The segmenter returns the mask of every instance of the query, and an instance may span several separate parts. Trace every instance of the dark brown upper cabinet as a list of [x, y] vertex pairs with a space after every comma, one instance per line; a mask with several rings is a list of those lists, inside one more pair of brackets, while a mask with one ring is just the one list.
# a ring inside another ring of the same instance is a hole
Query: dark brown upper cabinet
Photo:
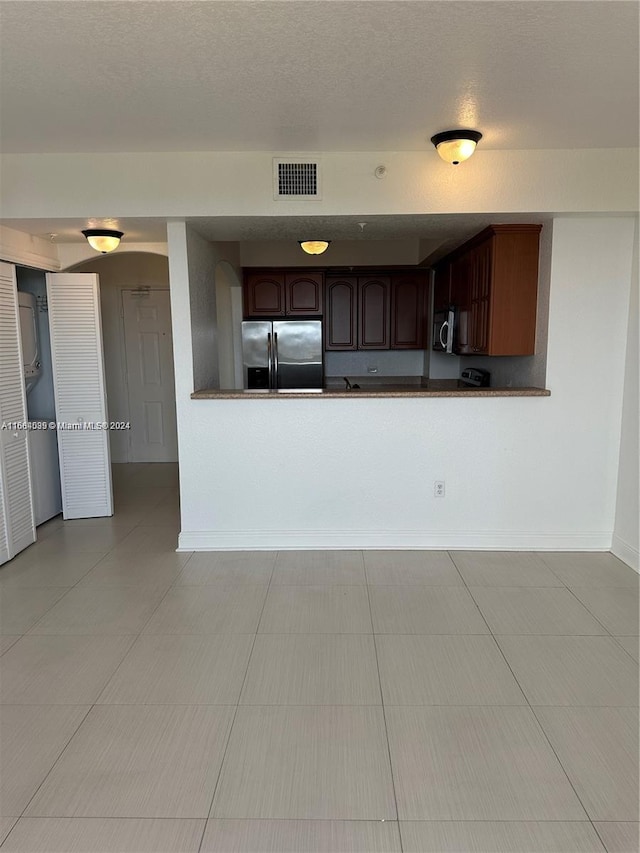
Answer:
[[246, 270], [244, 276], [244, 318], [323, 317], [325, 349], [339, 351], [358, 350], [423, 349], [427, 344], [426, 321], [427, 317], [428, 275], [427, 270], [383, 270], [374, 272], [363, 268], [355, 268], [344, 275], [330, 270], [296, 270], [278, 269]]
[[463, 355], [520, 356], [535, 354], [535, 348], [539, 245], [541, 226], [536, 224], [526, 225], [491, 225], [441, 261], [436, 268], [436, 283], [439, 270], [450, 269], [450, 300], [456, 309], [456, 330], [454, 340], [454, 352]]
[[323, 272], [271, 270], [244, 272], [244, 313], [246, 318], [298, 316], [313, 317], [321, 317], [323, 312]]
[[426, 345], [426, 333], [428, 282], [427, 272], [402, 271], [385, 274], [374, 274], [356, 269], [351, 275], [343, 276], [331, 273], [326, 278], [325, 335], [325, 350], [352, 350], [423, 349]]

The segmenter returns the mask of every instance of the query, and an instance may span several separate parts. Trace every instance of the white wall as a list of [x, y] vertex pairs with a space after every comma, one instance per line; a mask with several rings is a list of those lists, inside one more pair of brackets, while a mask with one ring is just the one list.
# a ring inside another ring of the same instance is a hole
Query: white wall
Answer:
[[[551, 277], [549, 343], [547, 383], [553, 395], [549, 398], [343, 399], [191, 401], [192, 378], [185, 352], [175, 361], [179, 406], [182, 507], [181, 548], [420, 547], [609, 549], [614, 525], [622, 396], [622, 385], [633, 238], [633, 219], [558, 218], [554, 223]], [[171, 278], [176, 338], [188, 338], [189, 278], [184, 264]], [[433, 480], [446, 480], [447, 498], [433, 498]], [[606, 318], [607, 341], [603, 343], [603, 324]]]
[[193, 345], [193, 380], [195, 389], [219, 387], [218, 328], [216, 306], [216, 266], [219, 260], [214, 246], [187, 226], [186, 231], [188, 275], [190, 284], [191, 334]]
[[623, 406], [615, 525], [612, 552], [639, 571], [639, 477], [640, 473], [638, 416], [639, 408], [639, 285], [638, 219], [636, 221], [629, 312]]
[[[234, 363], [237, 356], [233, 330], [237, 324], [237, 299], [234, 291], [240, 292], [239, 259], [237, 243], [209, 243], [182, 221], [168, 221], [167, 231], [169, 251], [169, 275], [171, 283], [173, 338], [181, 344], [174, 347], [179, 434], [180, 443], [180, 396], [178, 388], [188, 396], [193, 390], [220, 387], [220, 376], [233, 387]], [[222, 321], [227, 327], [220, 338], [219, 326]], [[223, 296], [219, 313], [217, 302], [217, 293]], [[186, 294], [189, 304], [184, 304], [182, 298]]]
[[[227, 388], [242, 387], [242, 383], [236, 384], [235, 360], [237, 347], [241, 342], [241, 319], [236, 316], [234, 303], [242, 300], [242, 283], [239, 273], [239, 266], [234, 266], [228, 261], [219, 261], [216, 266], [215, 273], [216, 305], [218, 336], [219, 380], [220, 388]], [[228, 256], [235, 255], [236, 261], [239, 254], [236, 243], [236, 247], [227, 247]]]
[[[326, 152], [322, 155], [323, 173], [322, 201], [273, 200], [273, 156], [284, 152], [239, 152], [51, 154], [4, 154], [0, 156], [0, 180], [3, 190], [2, 219], [51, 218], [149, 217], [347, 215], [430, 213], [633, 212], [637, 211], [638, 149], [494, 150], [479, 150], [459, 168], [450, 168], [430, 146], [419, 152]], [[388, 168], [385, 180], [375, 179], [374, 170], [383, 162]]]

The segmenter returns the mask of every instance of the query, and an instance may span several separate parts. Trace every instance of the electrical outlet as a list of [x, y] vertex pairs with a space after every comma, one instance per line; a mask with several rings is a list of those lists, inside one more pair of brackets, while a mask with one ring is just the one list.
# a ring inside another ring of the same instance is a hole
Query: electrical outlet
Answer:
[[445, 497], [445, 481], [434, 481], [434, 497], [438, 497], [443, 498]]

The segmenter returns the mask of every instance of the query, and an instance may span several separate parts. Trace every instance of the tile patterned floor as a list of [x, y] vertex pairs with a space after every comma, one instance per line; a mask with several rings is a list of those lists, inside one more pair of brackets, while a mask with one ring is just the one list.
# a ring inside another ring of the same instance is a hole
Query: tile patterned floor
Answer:
[[0, 853], [420, 853], [638, 853], [638, 575], [610, 554], [376, 551], [175, 553], [178, 513], [175, 465], [114, 466], [115, 518], [67, 522], [56, 518], [39, 529], [39, 541], [0, 570]]

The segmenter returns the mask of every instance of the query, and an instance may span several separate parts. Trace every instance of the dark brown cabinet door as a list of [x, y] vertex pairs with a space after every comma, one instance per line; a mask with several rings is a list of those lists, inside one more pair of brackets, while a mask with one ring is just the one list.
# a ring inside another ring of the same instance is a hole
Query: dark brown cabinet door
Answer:
[[489, 333], [491, 298], [491, 279], [492, 239], [475, 247], [469, 254], [469, 274], [471, 295], [469, 328], [470, 346], [471, 352], [475, 354], [487, 354], [489, 346]]
[[498, 355], [533, 355], [535, 351], [539, 245], [540, 226], [494, 226], [494, 235], [492, 241], [491, 272], [490, 314], [488, 353]]
[[446, 309], [452, 304], [450, 287], [451, 279], [451, 264], [447, 262], [435, 267], [434, 274], [434, 293], [433, 308], [435, 312]]
[[244, 285], [245, 317], [285, 317], [285, 275], [278, 273], [250, 273], [245, 276]]
[[426, 308], [428, 285], [425, 273], [404, 273], [391, 275], [391, 328], [390, 349], [423, 349], [426, 344]]
[[303, 315], [308, 316], [321, 316], [323, 311], [322, 291], [323, 287], [323, 276], [322, 272], [304, 274], [298, 273], [285, 273], [285, 311], [287, 316]]
[[451, 303], [455, 308], [455, 320], [453, 350], [459, 354], [466, 354], [470, 352], [470, 327], [471, 295], [469, 275], [469, 255], [465, 254], [453, 260], [451, 264]]
[[358, 307], [359, 311], [358, 336], [358, 349], [389, 349], [390, 345], [390, 279], [387, 275], [369, 278], [358, 278]]
[[469, 274], [469, 265], [470, 261], [469, 252], [454, 259], [450, 266], [451, 271], [450, 288], [451, 304], [457, 307], [469, 307], [471, 298]]
[[357, 277], [327, 277], [325, 284], [326, 296], [325, 321], [325, 350], [354, 350], [358, 349], [357, 334]]

